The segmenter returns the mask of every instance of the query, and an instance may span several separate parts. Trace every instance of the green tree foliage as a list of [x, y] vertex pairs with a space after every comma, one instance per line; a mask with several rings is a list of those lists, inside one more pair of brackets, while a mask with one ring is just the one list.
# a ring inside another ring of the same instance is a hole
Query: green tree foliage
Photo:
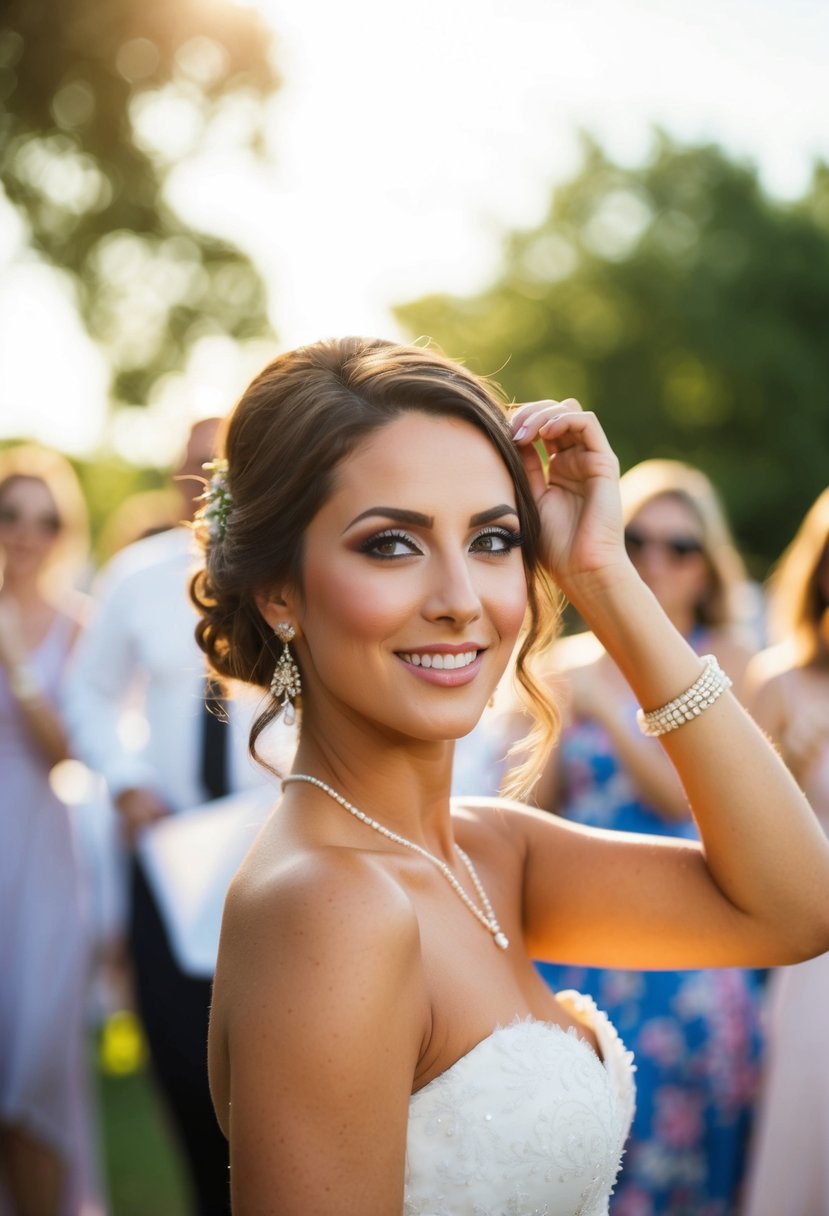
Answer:
[[73, 275], [80, 311], [92, 336], [103, 345], [113, 367], [113, 395], [118, 403], [145, 404], [152, 387], [165, 373], [182, 368], [192, 344], [206, 334], [220, 333], [240, 340], [269, 333], [263, 284], [251, 263], [232, 245], [191, 229], [164, 201], [164, 184], [173, 165], [219, 138], [217, 132], [232, 125], [236, 145], [260, 150], [262, 102], [279, 85], [271, 59], [270, 33], [254, 10], [223, 0], [6, 0], [0, 17], [0, 177], [7, 196], [22, 214], [31, 246], [42, 258]]
[[573, 395], [599, 411], [624, 467], [656, 454], [687, 460], [705, 469], [720, 488], [755, 572], [762, 574], [792, 534], [803, 512], [829, 479], [829, 168], [817, 166], [809, 193], [794, 205], [772, 201], [761, 189], [755, 169], [729, 160], [717, 147], [682, 148], [660, 134], [651, 161], [638, 169], [614, 165], [596, 144], [586, 140], [583, 167], [573, 179], [555, 191], [548, 214], [538, 228], [508, 236], [497, 281], [474, 298], [429, 297], [400, 307], [397, 314], [413, 335], [427, 333], [477, 371], [494, 375], [518, 401]]

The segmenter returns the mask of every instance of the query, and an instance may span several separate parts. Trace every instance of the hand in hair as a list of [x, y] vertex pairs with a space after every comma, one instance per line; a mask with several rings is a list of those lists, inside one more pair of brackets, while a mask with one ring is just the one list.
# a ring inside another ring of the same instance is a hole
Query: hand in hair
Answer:
[[541, 401], [521, 405], [512, 416], [513, 435], [520, 449], [542, 523], [542, 552], [551, 574], [568, 596], [580, 577], [608, 570], [626, 561], [622, 535], [621, 510], [618, 488], [619, 464], [595, 415], [582, 409], [578, 402], [571, 398], [561, 401]]

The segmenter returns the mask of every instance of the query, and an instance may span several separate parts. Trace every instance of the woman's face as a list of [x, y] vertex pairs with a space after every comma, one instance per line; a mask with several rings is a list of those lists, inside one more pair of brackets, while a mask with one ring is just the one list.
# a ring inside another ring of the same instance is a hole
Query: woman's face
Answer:
[[710, 577], [704, 551], [701, 525], [695, 514], [685, 503], [671, 495], [660, 495], [644, 505], [629, 522], [625, 530], [626, 546], [630, 557], [641, 576], [654, 593], [665, 611], [681, 627], [691, 627], [696, 606], [703, 598], [708, 588]]
[[297, 646], [303, 673], [306, 724], [327, 704], [375, 724], [388, 734], [434, 740], [460, 737], [474, 727], [507, 664], [525, 615], [527, 588], [519, 541], [515, 490], [507, 468], [485, 435], [465, 421], [410, 412], [368, 436], [337, 469], [333, 492], [305, 533], [302, 595], [288, 595], [292, 616], [300, 631]]
[[62, 526], [55, 502], [49, 489], [38, 477], [16, 477], [9, 482], [0, 495], [0, 550], [3, 554], [6, 570], [19, 575], [37, 573], [49, 555]]

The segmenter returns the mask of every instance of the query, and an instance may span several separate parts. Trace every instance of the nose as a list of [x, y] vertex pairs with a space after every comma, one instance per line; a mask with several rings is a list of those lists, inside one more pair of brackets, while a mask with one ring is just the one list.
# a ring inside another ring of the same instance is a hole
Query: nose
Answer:
[[641, 551], [636, 554], [633, 560], [640, 574], [646, 579], [649, 574], [661, 576], [668, 572], [673, 571], [673, 565], [668, 554], [662, 545], [652, 543], [643, 547]]
[[636, 563], [641, 573], [646, 574], [654, 571], [661, 572], [667, 567], [667, 563], [661, 549], [651, 546], [637, 557]]
[[435, 563], [433, 569], [433, 581], [424, 603], [423, 612], [427, 619], [437, 622], [442, 621], [463, 627], [479, 618], [482, 613], [481, 600], [468, 559], [464, 554], [452, 554]]

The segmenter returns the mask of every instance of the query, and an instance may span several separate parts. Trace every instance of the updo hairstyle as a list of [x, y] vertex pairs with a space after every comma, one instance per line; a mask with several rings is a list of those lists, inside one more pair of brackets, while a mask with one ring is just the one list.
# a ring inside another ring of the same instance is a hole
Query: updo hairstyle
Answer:
[[[281, 646], [256, 607], [255, 594], [274, 584], [288, 583], [303, 595], [303, 550], [306, 529], [331, 494], [337, 466], [369, 435], [410, 411], [465, 420], [486, 435], [508, 469], [515, 488], [528, 590], [528, 615], [516, 665], [516, 677], [536, 723], [530, 737], [529, 759], [516, 770], [513, 790], [526, 787], [541, 764], [559, 719], [528, 669], [528, 656], [550, 644], [557, 621], [558, 594], [539, 562], [540, 523], [521, 459], [510, 433], [506, 406], [497, 389], [432, 349], [353, 337], [315, 343], [278, 356], [250, 384], [229, 418], [225, 435], [226, 483], [232, 502], [221, 535], [210, 537], [206, 528], [201, 530], [206, 566], [193, 577], [191, 595], [200, 615], [195, 636], [215, 672], [224, 680], [239, 680], [268, 691]], [[251, 730], [250, 751], [257, 760], [256, 740], [279, 712], [279, 703], [271, 696]]]

